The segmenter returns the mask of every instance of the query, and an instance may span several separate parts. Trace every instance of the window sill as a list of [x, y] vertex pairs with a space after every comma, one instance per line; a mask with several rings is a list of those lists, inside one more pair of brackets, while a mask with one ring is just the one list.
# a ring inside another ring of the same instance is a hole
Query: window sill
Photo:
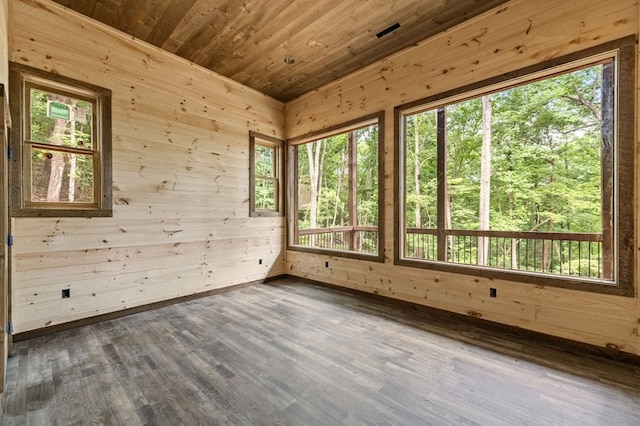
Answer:
[[11, 217], [84, 217], [88, 218], [95, 217], [113, 217], [113, 209], [103, 209], [67, 208], [69, 209], [61, 208], [24, 208], [22, 209], [13, 210], [9, 213]]
[[380, 254], [369, 254], [347, 251], [335, 250], [302, 246], [288, 245], [286, 250], [305, 253], [322, 255], [368, 261], [371, 262], [384, 263], [384, 255]]

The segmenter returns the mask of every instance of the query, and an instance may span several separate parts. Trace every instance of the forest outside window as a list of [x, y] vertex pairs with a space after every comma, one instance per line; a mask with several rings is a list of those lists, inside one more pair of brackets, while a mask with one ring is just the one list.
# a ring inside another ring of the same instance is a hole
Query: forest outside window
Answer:
[[499, 83], [492, 81], [452, 93], [396, 108], [396, 120], [401, 130], [397, 159], [398, 211], [396, 263], [519, 281], [628, 295], [633, 295], [633, 107], [633, 44], [626, 39], [555, 61], [553, 68], [538, 67], [532, 75], [528, 69], [514, 74], [513, 79]]
[[252, 217], [269, 216], [283, 216], [282, 165], [284, 142], [280, 140], [253, 132], [250, 132], [250, 204], [250, 213]]
[[21, 125], [14, 127], [12, 143], [13, 159], [12, 163], [13, 195], [12, 216], [111, 216], [111, 155], [110, 91], [94, 86], [16, 64], [11, 64], [11, 78], [14, 102], [13, 121]]
[[290, 213], [290, 248], [303, 251], [337, 253], [343, 256], [382, 261], [382, 243], [379, 229], [382, 213], [382, 174], [380, 141], [383, 137], [383, 114], [379, 113], [326, 131], [319, 137], [313, 137], [291, 142], [290, 154], [292, 169], [292, 186], [293, 201]]

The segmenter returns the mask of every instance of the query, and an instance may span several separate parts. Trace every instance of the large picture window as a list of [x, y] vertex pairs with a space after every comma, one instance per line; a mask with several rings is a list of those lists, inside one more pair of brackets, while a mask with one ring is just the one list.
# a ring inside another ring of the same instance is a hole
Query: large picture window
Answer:
[[11, 64], [12, 86], [14, 103], [13, 120], [17, 125], [12, 139], [14, 188], [12, 211], [13, 216], [111, 216], [110, 107], [110, 91], [21, 65]]
[[397, 263], [545, 284], [633, 295], [633, 280], [622, 266], [633, 263], [632, 227], [633, 173], [633, 123], [625, 109], [633, 110], [632, 86], [633, 46], [622, 41], [557, 61], [549, 67], [515, 73], [503, 82], [489, 82], [431, 99], [397, 108], [397, 123], [401, 129], [397, 156], [399, 189]]
[[293, 201], [290, 216], [290, 248], [301, 250], [338, 252], [347, 256], [381, 260], [382, 249], [381, 236], [379, 230], [382, 210], [381, 145], [383, 123], [382, 114], [377, 114], [326, 132], [322, 135], [296, 141], [290, 141], [290, 149]]

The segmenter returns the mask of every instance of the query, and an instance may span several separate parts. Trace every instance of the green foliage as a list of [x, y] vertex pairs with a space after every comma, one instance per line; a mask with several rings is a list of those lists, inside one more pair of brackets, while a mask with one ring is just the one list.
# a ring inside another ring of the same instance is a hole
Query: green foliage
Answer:
[[277, 194], [276, 157], [276, 147], [257, 144], [254, 145], [255, 163], [255, 208], [263, 210], [276, 210]]
[[[530, 231], [544, 222], [546, 231], [598, 232], [600, 228], [600, 121], [594, 112], [599, 113], [600, 65], [494, 94], [492, 124], [491, 229]], [[480, 149], [482, 141], [482, 106], [479, 97], [447, 106], [447, 190], [451, 204], [452, 229], [477, 229], [480, 164]], [[407, 199], [406, 218], [409, 226], [425, 226], [412, 223], [415, 205], [426, 209], [435, 201], [437, 160], [435, 154], [435, 111], [419, 113], [420, 128], [416, 129], [412, 117], [406, 120], [406, 177]], [[420, 135], [420, 195], [416, 195], [412, 180], [414, 176], [413, 147], [416, 130]], [[594, 109], [580, 103], [578, 99], [586, 99]]]
[[[313, 147], [312, 152], [316, 152], [316, 145], [320, 144], [320, 157], [319, 164], [321, 168], [319, 179], [317, 221], [317, 228], [326, 228], [336, 226], [344, 226], [349, 224], [349, 168], [348, 133], [343, 133], [335, 136], [311, 142]], [[357, 156], [355, 177], [356, 181], [356, 191], [355, 195], [357, 216], [355, 221], [357, 226], [377, 226], [378, 208], [378, 133], [377, 126], [369, 126], [355, 131], [355, 139]], [[298, 147], [298, 184], [299, 196], [298, 217], [300, 229], [309, 228], [310, 207], [309, 190], [311, 182], [308, 153], [307, 148], [303, 145]]]
[[[28, 138], [29, 142], [28, 147], [33, 142], [51, 146], [50, 150], [32, 146], [31, 153], [31, 197], [32, 201], [64, 201], [93, 202], [94, 170], [93, 157], [92, 152], [94, 148], [93, 131], [93, 103], [53, 93], [46, 92], [31, 88], [29, 92], [30, 117]], [[70, 110], [70, 120], [58, 119], [49, 117], [47, 113], [48, 103], [52, 101], [59, 102], [69, 106]], [[51, 178], [55, 179], [52, 162], [58, 162], [64, 165], [59, 192], [55, 200], [49, 199]], [[85, 153], [71, 153], [57, 150], [56, 146], [72, 147], [87, 151]]]
[[[601, 121], [602, 65], [597, 65], [492, 94], [491, 139], [490, 228], [494, 230], [596, 233], [602, 233], [601, 152]], [[446, 188], [448, 197], [451, 229], [478, 230], [482, 138], [482, 103], [479, 97], [446, 106]], [[405, 226], [432, 228], [436, 227], [435, 212], [437, 204], [436, 109], [405, 117]], [[452, 261], [462, 261], [463, 254], [469, 258], [468, 262], [475, 263], [475, 244], [457, 242], [460, 249], [450, 246]], [[571, 270], [594, 268], [580, 264]], [[545, 246], [545, 256], [550, 259], [550, 246]], [[511, 248], [504, 246], [504, 260]], [[561, 260], [549, 261], [559, 268]], [[569, 249], [556, 247], [559, 254]], [[421, 223], [416, 223], [416, 216], [421, 216]], [[415, 143], [420, 146], [416, 154]], [[415, 164], [420, 164], [416, 174]], [[569, 261], [564, 266], [569, 270]]]
[[[423, 227], [434, 228], [437, 223], [437, 153], [436, 130], [436, 111], [429, 111], [410, 117], [405, 121], [406, 137], [406, 177], [405, 184], [407, 188], [406, 199], [406, 219], [408, 227]], [[415, 182], [416, 174], [416, 164], [418, 169], [418, 185], [421, 193], [416, 192]], [[416, 209], [420, 214], [420, 223], [416, 223]]]

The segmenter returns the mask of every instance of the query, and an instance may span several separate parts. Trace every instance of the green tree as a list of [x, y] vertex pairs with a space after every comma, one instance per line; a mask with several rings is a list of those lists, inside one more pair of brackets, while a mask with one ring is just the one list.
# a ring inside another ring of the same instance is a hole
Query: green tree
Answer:
[[[603, 65], [596, 65], [491, 94], [490, 106], [486, 97], [472, 98], [446, 106], [446, 178], [444, 206], [446, 229], [465, 230], [485, 229], [515, 231], [603, 233], [602, 148], [602, 81]], [[434, 109], [405, 117], [405, 227], [436, 227], [435, 215], [423, 213], [435, 210], [437, 190], [436, 125], [438, 110]], [[482, 264], [505, 264], [515, 269], [529, 257], [543, 260], [535, 267], [545, 270], [570, 269], [562, 262], [570, 246], [549, 241], [518, 251], [519, 239], [504, 240], [499, 251], [494, 248], [489, 258], [486, 243], [450, 238], [448, 244], [449, 260]], [[414, 244], [409, 244], [405, 255], [412, 257], [425, 257]], [[490, 181], [490, 196], [482, 190], [482, 182]], [[481, 164], [490, 158], [490, 168]]]

